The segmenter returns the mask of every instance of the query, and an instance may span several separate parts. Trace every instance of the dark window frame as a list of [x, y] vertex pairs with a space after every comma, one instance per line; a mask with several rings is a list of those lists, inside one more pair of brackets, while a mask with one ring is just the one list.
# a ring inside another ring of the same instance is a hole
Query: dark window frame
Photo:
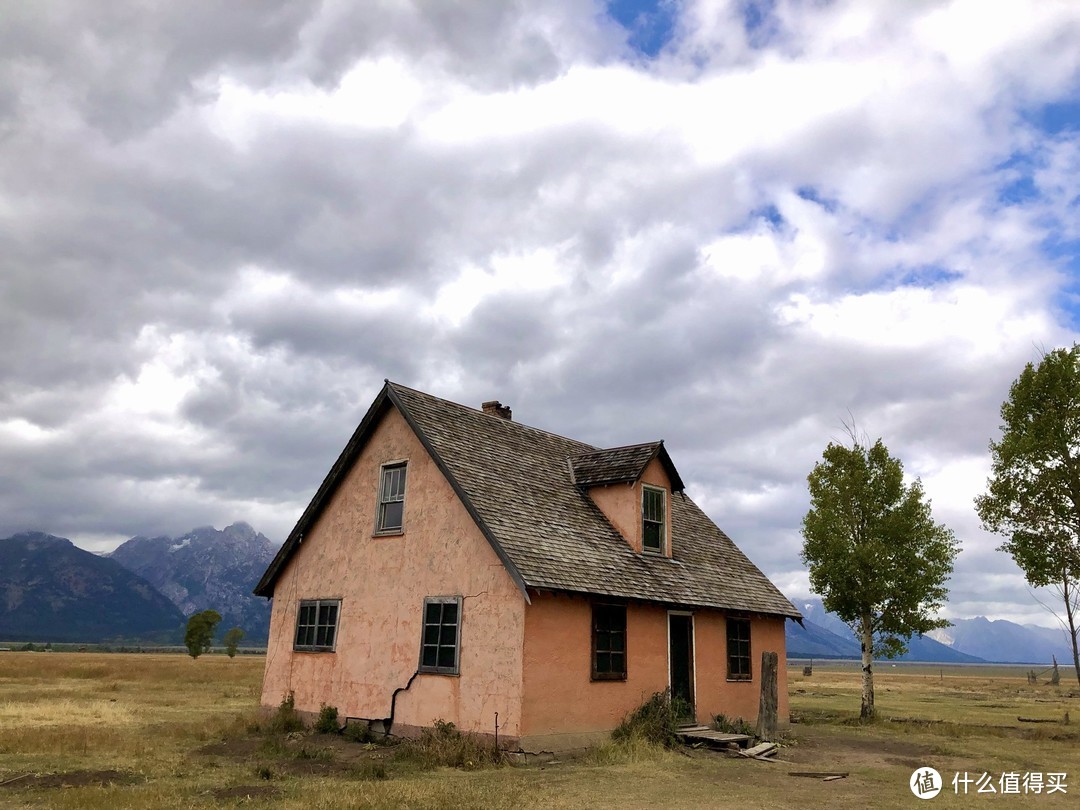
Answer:
[[752, 630], [751, 621], [748, 617], [728, 616], [726, 622], [728, 680], [739, 681], [747, 681], [752, 680], [752, 653], [751, 642]]
[[[456, 676], [460, 674], [460, 657], [463, 596], [435, 596], [425, 598], [423, 604], [422, 625], [418, 671], [424, 673]], [[446, 606], [454, 605], [453, 621], [447, 621]], [[446, 630], [453, 626], [453, 643], [445, 642]], [[444, 651], [452, 649], [452, 665], [447, 661]], [[437, 620], [432, 610], [435, 606], [439, 607]]]
[[303, 599], [299, 601], [297, 608], [293, 650], [301, 652], [335, 652], [337, 638], [341, 615], [341, 598], [333, 599]]
[[622, 603], [592, 603], [591, 620], [591, 680], [596, 681], [625, 681], [627, 677], [627, 606]]
[[[375, 535], [398, 535], [404, 533], [404, 508], [408, 478], [407, 471], [408, 461], [395, 461], [382, 464], [380, 470], [377, 499]], [[400, 514], [396, 524], [387, 524], [387, 515], [395, 508], [400, 508]], [[400, 471], [400, 478], [395, 481], [395, 475]]]
[[[643, 485], [642, 489], [641, 510], [642, 534], [642, 552], [666, 555], [666, 500], [666, 490], [660, 487]], [[659, 545], [655, 547], [647, 545], [646, 541], [649, 535], [649, 526], [656, 527], [655, 531], [658, 537]], [[650, 496], [658, 496], [658, 507], [659, 513], [657, 516], [656, 503], [649, 504]]]

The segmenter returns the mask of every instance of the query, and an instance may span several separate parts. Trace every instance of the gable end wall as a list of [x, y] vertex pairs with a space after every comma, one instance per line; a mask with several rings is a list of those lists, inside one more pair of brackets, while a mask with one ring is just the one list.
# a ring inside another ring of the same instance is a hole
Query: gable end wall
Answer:
[[[317, 713], [323, 703], [337, 707], [340, 718], [388, 719], [394, 690], [407, 686], [419, 665], [423, 601], [426, 596], [464, 596], [460, 632], [460, 675], [419, 674], [395, 700], [394, 729], [430, 726], [436, 718], [453, 722], [463, 730], [492, 733], [497, 711], [501, 736], [517, 737], [520, 727], [524, 597], [440, 471], [398, 411], [390, 407], [374, 429], [368, 443], [276, 581], [262, 695], [262, 706], [272, 710], [291, 692], [298, 710]], [[341, 598], [341, 610], [335, 653], [295, 652], [292, 647], [300, 599]], [[381, 463], [408, 458], [404, 527], [402, 535], [373, 537]]]

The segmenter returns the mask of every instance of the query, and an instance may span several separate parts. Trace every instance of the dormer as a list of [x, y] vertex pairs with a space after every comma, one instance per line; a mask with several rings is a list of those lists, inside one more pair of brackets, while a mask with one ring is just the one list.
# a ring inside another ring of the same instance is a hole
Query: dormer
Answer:
[[569, 457], [569, 467], [574, 483], [586, 493], [636, 553], [671, 557], [673, 544], [679, 542], [671, 533], [671, 495], [684, 490], [684, 485], [667, 452], [662, 441], [595, 451]]

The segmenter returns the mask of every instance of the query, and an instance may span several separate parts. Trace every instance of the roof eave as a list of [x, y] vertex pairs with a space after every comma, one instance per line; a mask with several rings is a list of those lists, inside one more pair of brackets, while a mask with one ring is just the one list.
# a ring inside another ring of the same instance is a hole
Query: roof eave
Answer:
[[389, 402], [389, 382], [384, 380], [384, 385], [311, 500], [287, 539], [273, 559], [253, 591], [256, 596], [272, 597], [274, 585], [285, 564], [302, 541], [304, 533], [318, 517], [356, 457], [365, 445], [375, 424]]

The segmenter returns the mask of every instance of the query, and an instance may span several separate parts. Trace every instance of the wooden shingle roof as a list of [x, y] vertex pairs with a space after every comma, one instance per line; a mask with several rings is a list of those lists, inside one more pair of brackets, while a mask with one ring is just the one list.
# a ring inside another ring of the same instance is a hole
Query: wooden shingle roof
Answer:
[[685, 487], [661, 441], [635, 445], [591, 451], [571, 456], [569, 460], [574, 483], [582, 487], [589, 487], [637, 481], [653, 458], [659, 457], [668, 475], [673, 492], [682, 492]]
[[798, 611], [742, 552], [684, 493], [671, 495], [672, 558], [635, 553], [586, 494], [585, 486], [637, 479], [649, 460], [660, 455], [676, 490], [683, 485], [660, 442], [606, 451], [396, 384], [387, 382], [254, 592], [270, 597], [278, 574], [359, 453], [385, 408], [396, 407], [417, 435], [524, 594], [539, 589], [616, 597], [691, 607], [708, 607], [800, 618]]

